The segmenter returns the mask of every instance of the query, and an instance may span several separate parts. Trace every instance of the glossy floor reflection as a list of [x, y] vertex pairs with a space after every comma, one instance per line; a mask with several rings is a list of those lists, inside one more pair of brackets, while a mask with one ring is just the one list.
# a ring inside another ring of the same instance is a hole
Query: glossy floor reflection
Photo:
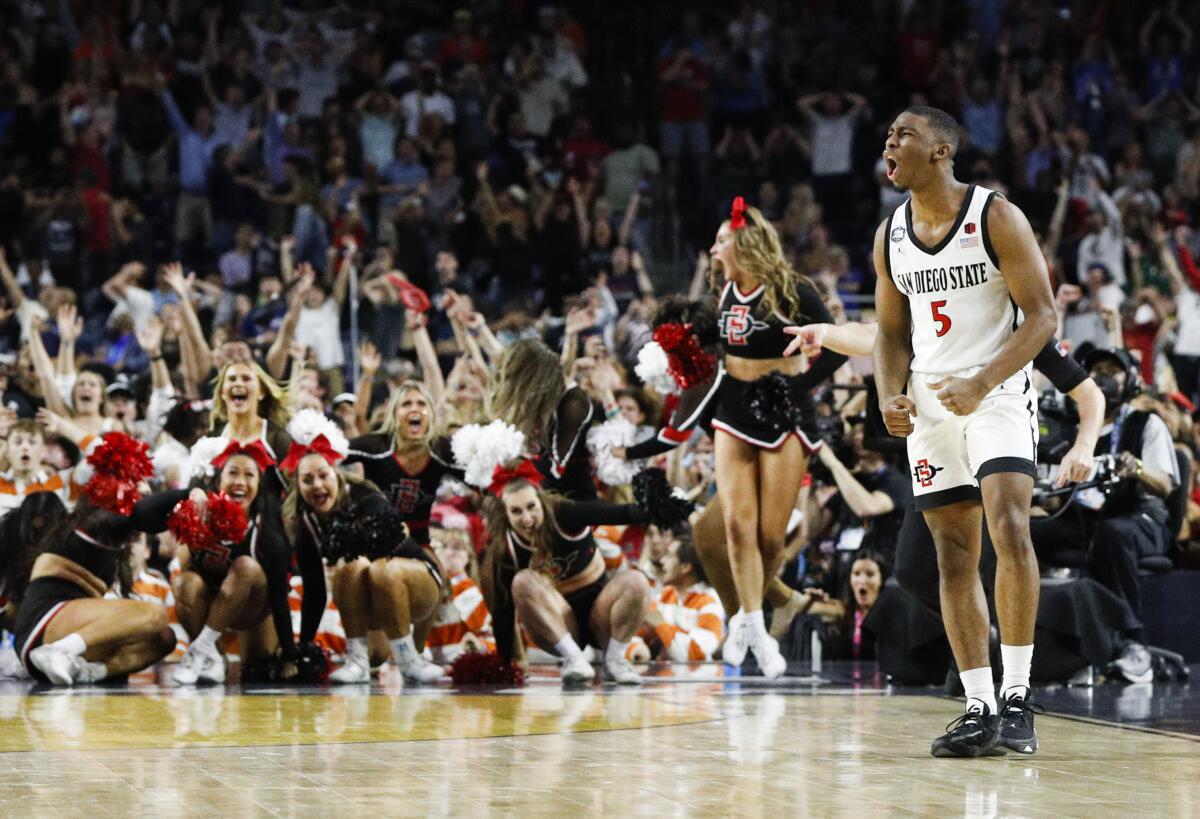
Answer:
[[[126, 688], [33, 692], [25, 686], [0, 687], [0, 803], [6, 815], [298, 816], [303, 815], [464, 816], [973, 816], [1200, 816], [1200, 747], [1193, 724], [1177, 718], [1182, 701], [1197, 707], [1190, 687], [1041, 692], [1064, 715], [1039, 717], [1040, 754], [967, 761], [931, 759], [927, 745], [959, 706], [930, 692], [894, 691], [835, 667], [818, 682], [791, 680], [781, 685], [722, 676], [719, 666], [665, 672], [638, 691], [600, 686], [568, 692], [543, 675], [521, 690], [456, 692], [446, 686], [406, 690], [389, 670], [378, 684], [360, 691], [259, 689], [180, 691], [143, 676]], [[1100, 716], [1111, 693], [1123, 705], [1136, 729], [1079, 718]], [[1173, 703], [1175, 736], [1155, 729], [1146, 722], [1161, 702]]]

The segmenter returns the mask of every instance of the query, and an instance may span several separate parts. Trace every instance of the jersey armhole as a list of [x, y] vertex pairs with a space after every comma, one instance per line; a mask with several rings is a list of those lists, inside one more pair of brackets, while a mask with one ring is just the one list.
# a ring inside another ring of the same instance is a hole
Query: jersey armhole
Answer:
[[1004, 198], [1003, 195], [995, 191], [990, 191], [981, 210], [980, 222], [981, 222], [980, 228], [982, 236], [982, 241], [984, 249], [993, 265], [998, 269], [1000, 268], [998, 257], [990, 238], [990, 234], [988, 226], [989, 212], [992, 203], [997, 197]]
[[894, 210], [888, 217], [885, 229], [885, 273], [890, 281], [894, 282], [892, 274], [890, 257], [891, 234], [893, 221], [895, 214]]

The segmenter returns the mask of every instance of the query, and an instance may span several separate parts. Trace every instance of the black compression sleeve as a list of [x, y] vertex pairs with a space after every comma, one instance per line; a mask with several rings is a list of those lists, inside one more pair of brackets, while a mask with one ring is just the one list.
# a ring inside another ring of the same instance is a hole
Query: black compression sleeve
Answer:
[[1058, 391], [1065, 394], [1070, 392], [1088, 378], [1088, 374], [1076, 360], [1062, 351], [1057, 338], [1052, 338], [1033, 360], [1033, 366], [1050, 380]]
[[[285, 660], [295, 660], [296, 652], [289, 602], [289, 573], [291, 552], [289, 543], [281, 530], [268, 525], [260, 531], [257, 547], [257, 559], [263, 570], [267, 580], [268, 602], [282, 655]], [[306, 599], [309, 585], [306, 578], [304, 588]]]
[[640, 460], [650, 458], [669, 451], [680, 445], [679, 444], [670, 442], [664, 443], [656, 436], [640, 443], [631, 446], [626, 449], [626, 460]]
[[166, 530], [168, 520], [178, 503], [187, 498], [190, 490], [183, 489], [160, 492], [149, 496], [137, 502], [128, 520], [128, 529], [132, 531], [140, 531], [148, 533], [158, 533]]
[[604, 525], [622, 525], [646, 523], [650, 519], [648, 514], [635, 504], [613, 504], [594, 502], [563, 501], [554, 510], [555, 519], [563, 532], [576, 533], [589, 526]]
[[301, 625], [300, 636], [301, 642], [310, 643], [314, 640], [327, 604], [327, 590], [323, 562], [316, 544], [301, 521], [297, 532], [296, 557], [303, 584], [303, 596], [301, 610]]

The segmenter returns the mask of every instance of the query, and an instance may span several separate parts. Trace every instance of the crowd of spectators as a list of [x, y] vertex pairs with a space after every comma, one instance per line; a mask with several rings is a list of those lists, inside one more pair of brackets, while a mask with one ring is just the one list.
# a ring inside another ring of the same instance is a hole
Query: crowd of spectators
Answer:
[[[5, 427], [53, 402], [78, 413], [98, 384], [100, 428], [147, 417], [153, 361], [165, 357], [177, 397], [204, 398], [211, 371], [245, 347], [306, 404], [330, 412], [352, 431], [365, 430], [393, 387], [416, 372], [433, 386], [447, 423], [467, 422], [489, 380], [479, 337], [500, 344], [536, 336], [561, 349], [571, 377], [598, 394], [612, 389], [630, 420], [650, 431], [660, 421], [658, 397], [636, 384], [629, 364], [647, 338], [659, 295], [676, 290], [704, 296], [708, 243], [734, 195], [743, 195], [775, 222], [795, 269], [819, 282], [837, 319], [870, 319], [874, 277], [868, 254], [875, 224], [904, 200], [887, 182], [878, 152], [889, 120], [909, 103], [933, 104], [952, 112], [963, 126], [957, 178], [1001, 190], [1029, 215], [1052, 271], [1066, 348], [1121, 347], [1135, 355], [1146, 388], [1140, 404], [1165, 418], [1176, 445], [1193, 454], [1200, 441], [1200, 263], [1200, 84], [1193, 42], [1200, 6], [1186, 3], [882, 0], [859, 4], [769, 2], [672, 4], [473, 2], [457, 9], [437, 2], [255, 2], [32, 0], [0, 3], [0, 350]], [[863, 414], [871, 362], [854, 358], [822, 405], [830, 438], [848, 442], [823, 454], [799, 536], [810, 549], [789, 570], [793, 582], [826, 582], [833, 596], [849, 595], [852, 561], [835, 558], [867, 547], [884, 565], [907, 504], [904, 467], [864, 446], [862, 428], [840, 424]], [[699, 435], [670, 460], [672, 478], [702, 502], [714, 493], [711, 443]], [[1191, 503], [1170, 556], [1188, 560], [1200, 498]], [[429, 314], [413, 310], [410, 284], [429, 295]], [[416, 339], [428, 330], [432, 356]]]

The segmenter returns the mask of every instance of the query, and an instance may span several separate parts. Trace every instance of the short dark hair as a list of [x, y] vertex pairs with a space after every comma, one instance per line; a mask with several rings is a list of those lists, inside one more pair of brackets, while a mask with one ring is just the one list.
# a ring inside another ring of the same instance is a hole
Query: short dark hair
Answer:
[[707, 584], [708, 580], [703, 566], [698, 557], [690, 525], [683, 524], [671, 531], [676, 537], [678, 544], [676, 548], [676, 557], [680, 564], [689, 564], [692, 568], [692, 573], [698, 582]]
[[959, 143], [959, 125], [952, 115], [941, 109], [929, 106], [915, 105], [905, 109], [904, 113], [909, 113], [924, 118], [940, 138], [950, 145], [952, 158], [956, 153]]

